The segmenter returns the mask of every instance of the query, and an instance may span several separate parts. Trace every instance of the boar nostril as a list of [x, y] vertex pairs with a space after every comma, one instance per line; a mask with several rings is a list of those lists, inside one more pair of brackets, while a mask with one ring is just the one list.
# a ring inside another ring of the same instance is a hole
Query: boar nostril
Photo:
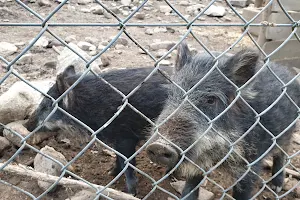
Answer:
[[172, 166], [176, 164], [179, 156], [176, 150], [171, 146], [159, 143], [153, 143], [149, 145], [146, 150], [149, 157], [152, 161], [157, 163], [169, 166]]
[[163, 155], [165, 156], [163, 157], [170, 158], [172, 157], [172, 154], [170, 153], [164, 153]]

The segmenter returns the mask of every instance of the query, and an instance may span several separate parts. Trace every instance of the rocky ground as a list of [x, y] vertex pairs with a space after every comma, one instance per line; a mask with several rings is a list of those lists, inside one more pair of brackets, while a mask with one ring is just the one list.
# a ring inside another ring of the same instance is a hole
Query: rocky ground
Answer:
[[[83, 61], [61, 44], [53, 35], [57, 36], [78, 51], [88, 60], [104, 49], [119, 32], [118, 20], [92, 0], [72, 0], [61, 8], [49, 21], [50, 24], [59, 23], [99, 23], [108, 26], [49, 26], [48, 29], [52, 34], [46, 31], [33, 47], [14, 64], [13, 68], [24, 78], [31, 81], [54, 78], [57, 72], [71, 62], [83, 66]], [[163, 1], [148, 1], [141, 10], [132, 17], [128, 22], [131, 26], [126, 26], [126, 31], [136, 42], [142, 46], [156, 59], [162, 57], [180, 38], [187, 30], [185, 26], [150, 26], [146, 24], [181, 24], [185, 22]], [[199, 18], [194, 22], [203, 26], [193, 26], [193, 34], [208, 48], [215, 51], [223, 51], [230, 47], [242, 35], [242, 27], [235, 26], [204, 26], [210, 24], [243, 23], [227, 5], [224, 1], [216, 1], [216, 3]], [[126, 34], [122, 33], [117, 42], [96, 60], [93, 65], [93, 69], [100, 71], [118, 68], [144, 66], [154, 66], [155, 61], [138, 47]], [[104, 150], [93, 146], [72, 165], [74, 173], [95, 184], [104, 185], [110, 182], [114, 178], [106, 174], [111, 168], [115, 158]], [[0, 55], [8, 61], [12, 60], [23, 51], [42, 29], [40, 26], [0, 26]], [[52, 148], [61, 153], [56, 155], [63, 160], [70, 160], [85, 146], [72, 138], [66, 138], [58, 134], [38, 141], [34, 146], [38, 149], [45, 148], [53, 152]], [[39, 19], [14, 1], [10, 0], [0, 0], [0, 23], [41, 23]], [[7, 172], [0, 172], [0, 179], [6, 181], [27, 191], [36, 196], [40, 195], [48, 186], [25, 176], [20, 176]], [[172, 5], [187, 19], [191, 20], [209, 4], [209, 0], [189, 0], [175, 1], [171, 0]], [[122, 0], [120, 1], [100, 1], [123, 20], [143, 2], [136, 0]], [[44, 18], [50, 14], [59, 4], [59, 0], [22, 0], [26, 5]], [[145, 172], [156, 180], [163, 176], [164, 169], [150, 162], [143, 151], [137, 158], [137, 167]], [[55, 191], [47, 194], [43, 199], [88, 199], [90, 194], [74, 194], [79, 191], [66, 187], [58, 187]], [[0, 162], [4, 162], [15, 154], [18, 148], [13, 142], [0, 135]], [[1, 199], [6, 200], [31, 199], [30, 197], [4, 184], [0, 184]], [[35, 162], [39, 163], [35, 152], [25, 148], [13, 161], [33, 167]], [[139, 180], [138, 198], [144, 198], [152, 188], [151, 183], [144, 175], [138, 174]], [[204, 187], [207, 191], [205, 199], [219, 199], [222, 194], [220, 189], [209, 181]], [[181, 183], [169, 184], [175, 180], [167, 179], [159, 185], [176, 195], [180, 189]], [[254, 47], [253, 43], [247, 35], [229, 52], [236, 52], [245, 47]], [[18, 79], [11, 74], [0, 86], [0, 94], [6, 92]], [[228, 184], [224, 175], [217, 171], [211, 174], [212, 179], [223, 186]], [[195, 52], [204, 50], [192, 35], [188, 35], [188, 43]], [[299, 180], [291, 175], [286, 178], [286, 185], [282, 194], [296, 185]], [[300, 147], [299, 130], [291, 147], [290, 155], [299, 152]], [[166, 193], [157, 190], [148, 198], [158, 200], [171, 198]], [[266, 189], [256, 198], [260, 200], [267, 199], [275, 199], [273, 194]], [[124, 178], [123, 176], [111, 187], [121, 191], [125, 190]], [[299, 188], [281, 199], [288, 200], [300, 198], [300, 190]], [[162, 61], [161, 65], [174, 65], [175, 53], [172, 53]], [[237, 11], [241, 14], [246, 1], [233, 1]], [[300, 155], [293, 157], [291, 162], [299, 171], [300, 165]], [[0, 58], [0, 79], [6, 75], [5, 64]], [[270, 169], [264, 169], [263, 177], [267, 179], [270, 175]], [[46, 170], [45, 173], [53, 173]]]

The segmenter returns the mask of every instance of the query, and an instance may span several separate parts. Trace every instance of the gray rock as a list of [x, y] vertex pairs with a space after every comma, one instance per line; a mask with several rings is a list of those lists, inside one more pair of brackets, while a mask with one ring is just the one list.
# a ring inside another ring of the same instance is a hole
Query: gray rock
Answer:
[[99, 43], [99, 39], [92, 37], [85, 37], [85, 41], [94, 45], [97, 45]]
[[110, 9], [113, 13], [118, 14], [120, 13], [120, 9], [118, 7], [114, 7]]
[[92, 44], [87, 42], [81, 41], [77, 43], [78, 47], [85, 51], [89, 51], [90, 48], [95, 48], [91, 50], [95, 50], [97, 48]]
[[[123, 37], [119, 37], [119, 39], [118, 37], [114, 44], [117, 45], [118, 44], [122, 44], [123, 46], [127, 46], [128, 44], [128, 39], [127, 39]], [[110, 37], [109, 42], [113, 39], [115, 38], [115, 36], [111, 36], [113, 37]]]
[[102, 15], [104, 14], [104, 8], [102, 6], [98, 5], [96, 6], [95, 6], [90, 9], [93, 14]]
[[95, 192], [93, 192], [85, 190], [82, 190], [80, 191], [75, 194], [70, 198], [65, 199], [67, 200], [94, 200], [96, 196], [97, 196]]
[[77, 0], [77, 3], [80, 5], [85, 5], [93, 2], [93, 0]]
[[190, 15], [195, 15], [199, 13], [202, 9], [202, 8], [206, 7], [202, 4], [198, 4], [190, 6], [189, 6], [185, 9], [185, 13], [186, 12]]
[[154, 30], [152, 28], [148, 28], [145, 30], [145, 34], [149, 35], [153, 35], [154, 34]]
[[68, 43], [75, 42], [76, 40], [76, 35], [70, 35], [66, 37], [65, 42]]
[[51, 69], [56, 69], [57, 61], [47, 61], [44, 65], [46, 68]]
[[[46, 139], [55, 135], [57, 134], [54, 132], [48, 133], [50, 132], [37, 132], [30, 136], [26, 141], [26, 143], [31, 145], [35, 145], [40, 143]], [[20, 120], [22, 121], [18, 121], [12, 122], [6, 125], [6, 127], [18, 133], [20, 136], [25, 137], [30, 133], [23, 125], [26, 121], [27, 120]], [[20, 137], [11, 131], [7, 129], [6, 128], [3, 132], [4, 137], [8, 140], [13, 144], [19, 147], [21, 147], [22, 146], [21, 139]]]
[[7, 149], [11, 146], [9, 140], [8, 141], [5, 137], [1, 137], [0, 135], [0, 155], [1, 153], [2, 152]]
[[153, 30], [154, 33], [166, 33], [167, 32], [167, 28], [165, 27], [155, 27]]
[[[160, 58], [165, 55], [168, 51], [165, 49], [159, 49], [155, 55], [157, 58]], [[170, 58], [171, 56], [171, 54], [170, 54], [165, 58]]]
[[170, 13], [172, 10], [173, 9], [169, 6], [167, 5], [163, 5], [159, 7], [160, 12], [163, 13]]
[[88, 54], [91, 56], [95, 56], [97, 53], [97, 51], [95, 50], [91, 50]]
[[[60, 176], [61, 172], [62, 166], [41, 154], [37, 154], [35, 158], [34, 159], [34, 167], [35, 171], [40, 172], [51, 175], [56, 176]], [[54, 148], [47, 146], [45, 146], [39, 151], [46, 155], [60, 162], [61, 164], [66, 165], [68, 162], [64, 156], [64, 155], [59, 152], [57, 152]], [[42, 181], [38, 181], [38, 184], [41, 189], [45, 190], [49, 188], [52, 184], [53, 183], [50, 183]]]
[[180, 1], [179, 4], [181, 6], [188, 6], [189, 4], [189, 2], [187, 1]]
[[106, 46], [104, 46], [101, 44], [98, 45], [98, 50], [102, 51]]
[[135, 14], [135, 18], [136, 18], [140, 20], [144, 20], [145, 18], [145, 14], [143, 13], [137, 13]]
[[121, 12], [123, 16], [128, 16], [129, 15], [129, 11], [123, 10]]
[[247, 7], [250, 3], [250, 1], [248, 0], [231, 0], [229, 1], [232, 6], [243, 7], [241, 8]]
[[47, 0], [38, 0], [38, 5], [42, 7], [42, 6], [51, 7], [51, 3]]
[[13, 44], [6, 42], [0, 42], [0, 55], [5, 57], [13, 54], [16, 52], [17, 52], [18, 48]]
[[26, 54], [20, 57], [16, 64], [22, 65], [27, 64], [32, 64], [33, 62], [33, 54], [29, 53], [27, 54]]
[[218, 6], [212, 5], [205, 11], [204, 15], [205, 14], [209, 16], [218, 17], [223, 17], [225, 15], [226, 11], [224, 7], [222, 6]]
[[110, 57], [106, 55], [101, 55], [101, 60], [103, 64], [103, 67], [106, 67], [110, 65], [110, 61], [111, 61]]
[[173, 64], [169, 61], [167, 60], [162, 60], [160, 63], [161, 66], [169, 66]]
[[[7, 91], [0, 96], [0, 122], [5, 124], [19, 120], [22, 120], [31, 115], [41, 101], [43, 97], [43, 95], [22, 81], [18, 81], [11, 86]], [[47, 93], [49, 89], [55, 82], [51, 80], [45, 80], [43, 81], [31, 81], [30, 83], [37, 88], [43, 92]]]
[[296, 144], [300, 145], [300, 132], [297, 132], [293, 134], [293, 140]]
[[155, 42], [151, 44], [150, 45], [150, 49], [153, 50], [166, 49], [168, 50], [177, 43], [170, 41], [164, 41], [162, 42]]
[[[35, 42], [34, 47], [41, 47], [46, 48], [48, 46], [49, 42], [49, 40], [44, 36], [42, 36]], [[33, 39], [28, 43], [30, 43], [35, 39]]]
[[[200, 188], [199, 193], [198, 200], [212, 200], [214, 198], [214, 194], [211, 192], [201, 187]], [[185, 181], [176, 181], [178, 182], [174, 182], [170, 183], [173, 188], [179, 193], [181, 194], [183, 190], [185, 183]]]
[[92, 10], [87, 8], [84, 8], [80, 9], [81, 12], [86, 13], [90, 13], [91, 11]]
[[129, 6], [131, 4], [131, 0], [121, 0], [121, 4], [125, 6]]
[[[107, 19], [111, 19], [112, 17], [112, 15], [110, 13], [105, 10], [104, 13], [104, 17]], [[115, 12], [115, 14], [116, 14], [116, 13]]]
[[116, 44], [115, 47], [115, 49], [119, 50], [124, 49], [125, 46], [121, 44]]
[[26, 45], [26, 43], [24, 42], [18, 42], [13, 44], [18, 47], [22, 47]]
[[[57, 75], [62, 73], [66, 67], [70, 66], [71, 65], [75, 66], [75, 69], [76, 73], [81, 72], [83, 72], [86, 68], [86, 64], [79, 56], [69, 49], [70, 48], [65, 47], [61, 53], [57, 58], [58, 64], [57, 62], [56, 73]], [[77, 52], [86, 59], [89, 60], [91, 59], [91, 56], [89, 55], [84, 51], [76, 45], [73, 43], [69, 43], [69, 46]], [[101, 61], [98, 59], [92, 63], [91, 66], [93, 70], [97, 73], [101, 73], [99, 72], [101, 71], [99, 67], [102, 65]]]
[[287, 191], [293, 188], [298, 182], [296, 179], [291, 178], [287, 178], [286, 177], [285, 182], [283, 186], [283, 190], [286, 191]]

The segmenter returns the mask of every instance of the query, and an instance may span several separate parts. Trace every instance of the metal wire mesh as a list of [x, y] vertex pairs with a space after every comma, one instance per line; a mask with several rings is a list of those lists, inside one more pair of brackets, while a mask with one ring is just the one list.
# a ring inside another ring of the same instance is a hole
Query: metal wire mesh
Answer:
[[[13, 76], [24, 82], [28, 85], [52, 100], [53, 105], [53, 109], [41, 125], [25, 137], [16, 131], [10, 129], [3, 124], [4, 128], [8, 129], [21, 139], [21, 143], [20, 147], [13, 155], [10, 159], [1, 164], [0, 171], [2, 171], [9, 167], [16, 158], [25, 148], [29, 148], [36, 152], [48, 158], [61, 166], [61, 173], [59, 177], [48, 189], [38, 196], [35, 196], [29, 192], [0, 179], [1, 183], [9, 186], [23, 193], [33, 199], [41, 199], [48, 193], [56, 187], [66, 174], [84, 183], [88, 186], [94, 189], [96, 195], [95, 199], [102, 197], [105, 199], [113, 199], [108, 192], [104, 192], [116, 182], [124, 173], [129, 168], [133, 169], [144, 177], [152, 182], [152, 190], [142, 199], [151, 199], [151, 195], [157, 190], [166, 193], [175, 199], [179, 199], [176, 195], [159, 185], [168, 178], [184, 160], [190, 163], [203, 172], [203, 179], [190, 194], [202, 185], [207, 181], [222, 192], [220, 199], [228, 198], [233, 199], [229, 192], [238, 182], [246, 176], [248, 172], [252, 172], [258, 176], [262, 183], [261, 189], [257, 191], [251, 199], [255, 199], [264, 191], [270, 191], [276, 199], [283, 199], [288, 195], [296, 188], [300, 186], [300, 182], [286, 192], [279, 194], [272, 190], [268, 183], [278, 174], [285, 169], [283, 168], [270, 178], [266, 179], [258, 174], [251, 168], [260, 162], [275, 146], [286, 155], [287, 161], [283, 167], [290, 167], [300, 175], [299, 169], [291, 163], [291, 160], [300, 154], [300, 149], [290, 155], [275, 141], [291, 127], [296, 124], [300, 117], [300, 108], [292, 99], [287, 92], [287, 87], [294, 82], [300, 77], [299, 72], [289, 83], [284, 83], [269, 66], [270, 58], [291, 40], [291, 38], [295, 38], [300, 43], [298, 32], [300, 21], [295, 20], [285, 8], [280, 0], [271, 0], [250, 20], [246, 20], [231, 4], [229, 0], [224, 0], [229, 8], [243, 22], [239, 23], [200, 23], [197, 21], [217, 0], [210, 1], [196, 16], [191, 19], [186, 17], [177, 9], [173, 2], [167, 0], [163, 1], [171, 8], [173, 13], [181, 19], [183, 23], [161, 23], [157, 24], [143, 23], [131, 23], [130, 20], [137, 12], [142, 12], [142, 8], [147, 4], [148, 0], [141, 1], [134, 11], [123, 19], [119, 18], [103, 1], [95, 0], [105, 11], [112, 15], [117, 22], [115, 23], [54, 23], [49, 21], [68, 4], [68, 0], [61, 1], [53, 11], [45, 17], [42, 16], [20, 0], [14, 1], [41, 22], [35, 23], [0, 23], [0, 27], [41, 27], [39, 34], [15, 57], [10, 62], [0, 55], [0, 59], [5, 63], [5, 74], [0, 80], [0, 84], [10, 77]], [[18, 60], [30, 50], [33, 46], [45, 33], [48, 33], [73, 52], [85, 62], [86, 69], [81, 75], [62, 95], [55, 99], [37, 88], [28, 80], [20, 75], [14, 66]], [[116, 43], [123, 33], [139, 48], [147, 54], [155, 63], [152, 71], [139, 85], [126, 95], [92, 70], [92, 63]], [[63, 108], [59, 106], [59, 102], [79, 84], [86, 75], [91, 72], [108, 85], [123, 98], [123, 102], [115, 113], [105, 124], [95, 131], [69, 113]], [[91, 134], [88, 144], [71, 160], [67, 164], [63, 164], [57, 160], [49, 156], [44, 154], [37, 148], [27, 143], [28, 139], [38, 132], [41, 127], [49, 120], [56, 111], [59, 111], [79, 124]], [[214, 64], [207, 74], [192, 87], [187, 92], [182, 88], [160, 69], [160, 63], [179, 46], [187, 36], [192, 36], [201, 46], [214, 60]], [[160, 72], [176, 86], [183, 92], [183, 100], [179, 107], [160, 124], [156, 124], [154, 120], [150, 119], [137, 109], [130, 103], [129, 98], [137, 92], [142, 86], [155, 72]], [[99, 134], [108, 126], [123, 112], [126, 107], [128, 107], [148, 121], [154, 128], [155, 134], [147, 141], [131, 156], [127, 157], [97, 138], [97, 134]], [[103, 187], [98, 187], [67, 169], [95, 143], [99, 143], [125, 160], [123, 170], [113, 179]], [[261, 69], [241, 87], [237, 87], [219, 68], [219, 59], [236, 47], [244, 37], [248, 37], [262, 54], [264, 57], [264, 63]], [[225, 110], [218, 114], [215, 118], [211, 119], [190, 100], [189, 96], [215, 69], [229, 82], [236, 88], [236, 97]], [[194, 143], [187, 149], [182, 149], [159, 133], [158, 129], [166, 122], [186, 103], [190, 104], [196, 110], [207, 120], [208, 127]], [[84, 57], [49, 28], [53, 27], [119, 27], [118, 34], [100, 51], [89, 60]], [[143, 151], [147, 146], [152, 138], [158, 135], [163, 138], [179, 150], [181, 157], [178, 163], [165, 175], [161, 179], [156, 180], [142, 170], [133, 165], [130, 161]], [[168, 52], [158, 59], [153, 55], [134, 38], [130, 34], [126, 27], [157, 27], [155, 26], [176, 27], [185, 27], [186, 29], [184, 34]], [[262, 112], [258, 113], [248, 104], [241, 94], [241, 90], [251, 83], [263, 69], [268, 69], [281, 84], [282, 93], [269, 107]], [[237, 140], [233, 142], [229, 140], [216, 130], [213, 125], [221, 117], [235, 104], [237, 100], [242, 100], [247, 107], [252, 110], [255, 115], [255, 123]], [[225, 157], [209, 170], [205, 170], [185, 155], [191, 149], [211, 130], [215, 131], [219, 135], [229, 144], [230, 148]], [[243, 31], [239, 38], [224, 51], [217, 56], [204, 44], [194, 31], [194, 27], [241, 27]], [[262, 116], [275, 106], [283, 97], [287, 97], [298, 111], [298, 117], [284, 130], [279, 134], [275, 136], [262, 124], [260, 120]], [[266, 152], [253, 162], [248, 161], [235, 149], [235, 145], [243, 139], [255, 126], [259, 126], [267, 132], [272, 138], [273, 142]], [[243, 175], [230, 186], [226, 188], [208, 176], [227, 160], [232, 154], [236, 154], [244, 160], [248, 168]], [[268, 55], [258, 43], [250, 32], [250, 27], [288, 27], [292, 30], [290, 34], [282, 43], [282, 44]], [[285, 24], [276, 24], [269, 22], [253, 23], [265, 11], [273, 5], [276, 1], [290, 22]]]

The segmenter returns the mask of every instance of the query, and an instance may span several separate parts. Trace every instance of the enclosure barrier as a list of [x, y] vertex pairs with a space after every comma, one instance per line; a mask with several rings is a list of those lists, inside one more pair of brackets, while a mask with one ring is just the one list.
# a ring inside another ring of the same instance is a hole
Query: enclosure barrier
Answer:
[[[290, 13], [284, 8], [284, 1], [276, 0], [271, 0], [253, 17], [247, 20], [232, 6], [229, 0], [224, 0], [228, 6], [242, 22], [240, 23], [199, 23], [198, 19], [203, 16], [206, 10], [218, 0], [211, 0], [193, 19], [188, 19], [180, 13], [170, 1], [165, 0], [175, 14], [185, 22], [183, 23], [157, 23], [159, 24], [132, 23], [128, 22], [137, 12], [141, 10], [148, 0], [144, 0], [133, 12], [123, 19], [119, 18], [105, 3], [99, 0], [94, 0], [118, 21], [117, 23], [52, 23], [48, 21], [64, 6], [68, 3], [68, 0], [62, 0], [50, 14], [44, 17], [30, 8], [20, 0], [15, 0], [15, 2], [28, 11], [40, 21], [39, 23], [17, 23], [1, 22], [0, 27], [8, 26], [27, 27], [41, 27], [41, 31], [26, 47], [23, 51], [10, 61], [7, 60], [0, 55], [0, 59], [5, 63], [4, 67], [6, 71], [5, 76], [0, 78], [0, 85], [10, 76], [16, 77], [44, 95], [52, 99], [53, 103], [53, 110], [46, 120], [50, 118], [55, 111], [59, 110], [71, 118], [89, 131], [91, 135], [89, 143], [71, 160], [65, 165], [58, 161], [42, 153], [37, 148], [25, 142], [43, 126], [43, 124], [38, 127], [24, 138], [18, 133], [12, 130], [17, 136], [22, 137], [21, 146], [14, 154], [11, 158], [0, 165], [0, 171], [8, 171], [23, 175], [30, 174], [30, 170], [23, 166], [16, 166], [11, 164], [21, 151], [26, 147], [51, 159], [62, 167], [61, 174], [59, 177], [45, 178], [43, 174], [34, 178], [54, 183], [48, 189], [38, 196], [35, 196], [24, 190], [5, 181], [0, 179], [1, 184], [8, 185], [34, 199], [41, 199], [57, 185], [63, 182], [73, 186], [77, 184], [92, 189], [96, 194], [95, 199], [102, 197], [105, 199], [138, 199], [129, 195], [123, 194], [111, 189], [112, 184], [116, 182], [129, 166], [151, 181], [153, 189], [142, 199], [151, 199], [151, 195], [154, 191], [159, 190], [168, 194], [175, 199], [179, 199], [176, 195], [159, 186], [180, 164], [185, 159], [196, 165], [194, 162], [185, 156], [186, 150], [181, 150], [182, 157], [177, 165], [169, 172], [159, 180], [155, 180], [150, 176], [130, 163], [131, 160], [147, 147], [149, 140], [142, 146], [129, 159], [103, 142], [99, 140], [96, 136], [116, 118], [123, 111], [125, 107], [130, 107], [154, 126], [156, 130], [156, 134], [160, 135], [158, 129], [161, 124], [157, 125], [155, 122], [148, 118], [131, 105], [128, 100], [156, 71], [160, 71], [160, 62], [166, 58], [184, 39], [186, 36], [191, 35], [214, 59], [215, 63], [211, 71], [215, 69], [219, 71], [226, 80], [230, 80], [218, 69], [218, 59], [222, 57], [238, 44], [245, 36], [249, 37], [264, 57], [264, 63], [263, 68], [268, 68], [276, 78], [282, 85], [282, 93], [273, 104], [261, 113], [258, 113], [242, 98], [240, 90], [248, 85], [257, 75], [253, 77], [245, 84], [241, 88], [236, 87], [237, 96], [234, 102], [239, 98], [255, 113], [257, 119], [256, 124], [264, 128], [259, 120], [261, 116], [273, 107], [282, 97], [288, 97], [298, 110], [299, 116], [290, 126], [294, 125], [300, 119], [300, 109], [290, 97], [286, 91], [287, 86], [299, 78], [300, 73], [297, 74], [293, 80], [286, 84], [268, 67], [271, 57], [288, 43], [293, 38], [298, 42], [300, 48], [300, 39], [298, 33], [300, 21], [294, 20]], [[31, 82], [22, 77], [14, 67], [17, 61], [30, 50], [40, 37], [46, 32], [51, 35], [81, 58], [86, 64], [86, 69], [75, 83], [58, 98], [54, 99], [31, 84]], [[91, 64], [97, 59], [118, 40], [121, 34], [125, 34], [134, 44], [145, 52], [155, 63], [153, 70], [146, 79], [127, 95], [124, 94], [101, 77], [91, 70]], [[123, 98], [123, 103], [113, 117], [109, 120], [100, 128], [96, 132], [58, 106], [58, 102], [62, 100], [90, 71], [107, 84]], [[114, 179], [104, 186], [98, 186], [83, 179], [72, 172], [67, 168], [73, 163], [91, 147], [95, 143], [99, 143], [116, 154], [125, 159], [125, 168]], [[71, 27], [84, 27], [88, 26], [107, 27], [119, 27], [119, 32], [109, 43], [103, 50], [99, 52], [89, 60], [86, 59], [75, 50], [67, 43], [53, 32], [49, 28], [58, 26]], [[130, 34], [125, 27], [140, 27], [138, 26], [151, 27], [159, 26], [178, 27], [186, 27], [186, 31], [173, 47], [163, 56], [158, 59], [149, 52], [134, 38]], [[206, 26], [225, 27], [240, 27], [244, 31], [237, 40], [223, 52], [216, 57], [203, 42], [193, 32], [193, 27], [208, 27]], [[276, 49], [267, 54], [262, 47], [263, 42], [258, 43], [255, 39], [250, 30], [261, 26], [261, 30], [270, 27], [289, 27], [291, 31], [288, 37]], [[233, 142], [227, 141], [231, 147], [228, 153], [218, 164], [207, 171], [198, 166], [203, 172], [204, 178], [198, 186], [199, 188], [204, 181], [208, 181], [220, 189], [223, 193], [221, 199], [226, 198], [233, 199], [228, 192], [242, 177], [234, 183], [229, 188], [225, 188], [207, 176], [225, 161], [232, 153], [239, 154], [233, 147], [240, 140]], [[253, 22], [268, 9], [276, 3], [290, 22], [281, 24], [276, 24], [267, 21]], [[252, 171], [251, 167], [258, 162], [275, 146], [286, 154], [287, 160], [285, 167], [290, 167], [296, 176], [300, 174], [300, 169], [292, 165], [291, 159], [300, 154], [300, 149], [291, 155], [284, 151], [276, 142], [277, 137], [268, 132], [273, 139], [273, 144], [268, 150], [254, 162], [251, 163], [247, 162], [248, 169], [247, 172]], [[261, 188], [252, 198], [253, 200], [265, 190], [269, 191], [278, 199], [282, 199], [296, 188], [300, 186], [300, 182], [288, 191], [280, 195], [273, 191], [268, 184], [273, 178], [266, 180], [258, 175], [263, 184]], [[233, 103], [221, 113], [213, 119], [205, 116], [208, 121], [209, 127], [205, 133], [214, 128], [213, 123], [218, 119], [229, 109], [233, 106]], [[188, 91], [180, 88], [184, 93], [184, 100], [196, 108], [189, 99], [189, 94], [205, 79], [203, 78]], [[68, 174], [78, 180], [69, 180], [63, 177]], [[164, 73], [165, 77], [178, 87], [178, 85], [172, 81], [170, 77]], [[253, 125], [243, 136], [243, 137], [255, 127]], [[171, 118], [171, 114], [164, 122]], [[199, 111], [201, 115], [205, 115], [203, 112]], [[4, 128], [9, 129], [3, 123]], [[175, 146], [171, 141], [167, 141]]]

